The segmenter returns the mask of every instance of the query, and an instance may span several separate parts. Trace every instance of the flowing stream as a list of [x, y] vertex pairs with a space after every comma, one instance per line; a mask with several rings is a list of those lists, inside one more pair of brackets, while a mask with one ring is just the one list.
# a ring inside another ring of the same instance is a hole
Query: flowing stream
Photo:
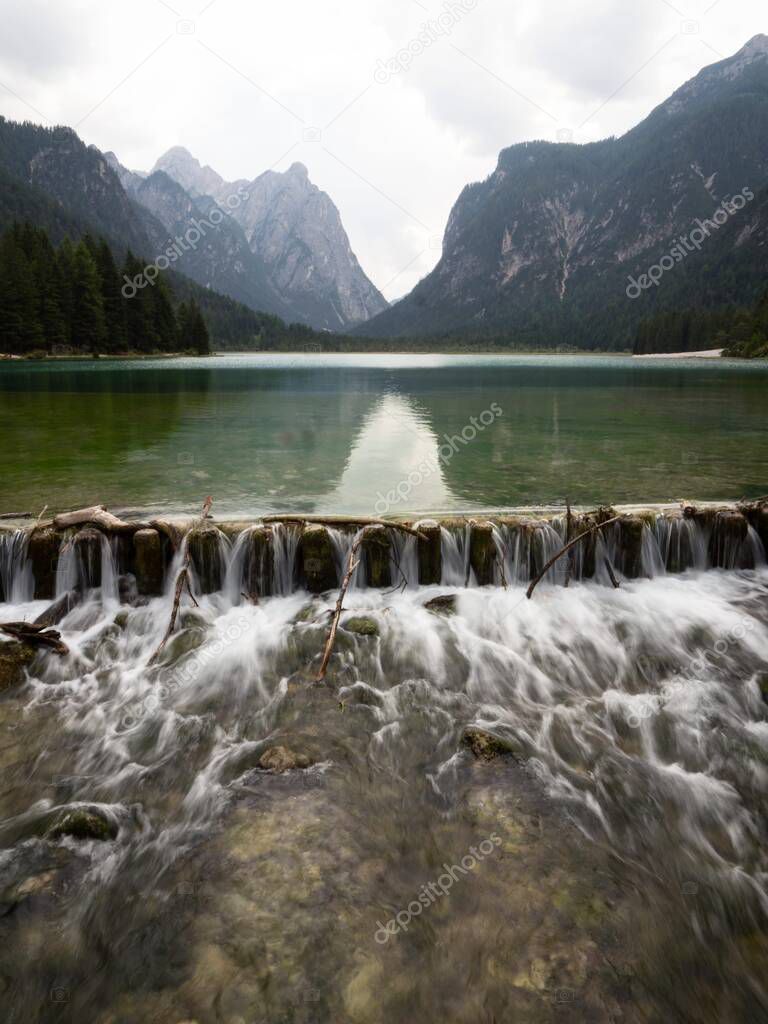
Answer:
[[[701, 546], [682, 524], [649, 532], [642, 554], [649, 579], [568, 583], [557, 566], [527, 601], [531, 553], [497, 530], [497, 586], [470, 586], [467, 536], [444, 536], [443, 584], [373, 592], [359, 574], [349, 592], [327, 681], [314, 682], [337, 592], [314, 597], [293, 588], [297, 531], [282, 527], [274, 550], [276, 595], [253, 605], [241, 591], [247, 546], [221, 540], [220, 590], [183, 598], [177, 630], [155, 665], [150, 660], [167, 629], [178, 557], [162, 597], [122, 605], [116, 551], [104, 540], [98, 588], [93, 565], [60, 560], [59, 593], [80, 585], [86, 596], [58, 626], [71, 654], [38, 656], [25, 683], [0, 699], [0, 987], [5, 1022], [80, 1022], [91, 1024], [215, 1024], [561, 1021], [747, 1022], [768, 1019], [768, 861], [765, 806], [768, 760], [768, 575], [761, 545], [752, 570], [703, 570]], [[33, 620], [49, 603], [34, 600], [20, 540], [1, 549], [2, 621]], [[109, 824], [113, 840], [45, 837], [53, 821], [86, 808]], [[511, 754], [485, 760], [463, 741], [475, 729], [493, 735]], [[278, 746], [301, 759], [279, 774], [259, 765], [264, 754]], [[561, 547], [563, 534], [553, 527], [535, 538], [538, 565]], [[392, 557], [413, 582], [416, 546], [403, 537]], [[332, 533], [339, 569], [347, 562], [350, 535]], [[666, 573], [671, 550], [690, 565], [681, 574]], [[454, 605], [437, 615], [425, 603], [452, 594]]]

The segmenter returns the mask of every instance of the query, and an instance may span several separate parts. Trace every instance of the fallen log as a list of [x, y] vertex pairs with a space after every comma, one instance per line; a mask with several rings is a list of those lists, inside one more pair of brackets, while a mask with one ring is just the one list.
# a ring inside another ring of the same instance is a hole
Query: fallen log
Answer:
[[331, 516], [327, 517], [315, 516], [281, 515], [270, 515], [262, 518], [263, 524], [285, 523], [308, 524], [339, 526], [357, 526], [361, 527], [376, 526], [398, 530], [426, 541], [428, 538], [421, 532], [416, 529], [405, 524], [371, 517], [345, 517]]
[[61, 656], [69, 655], [69, 649], [61, 640], [61, 635], [57, 630], [47, 629], [43, 626], [25, 622], [0, 623], [0, 631], [11, 637], [32, 647], [39, 647], [48, 649]]
[[88, 508], [60, 514], [54, 517], [53, 524], [56, 529], [63, 529], [84, 525], [94, 525], [108, 532], [127, 533], [133, 533], [142, 528], [144, 524], [128, 523], [111, 514], [103, 505]]
[[[602, 523], [596, 524], [580, 534], [575, 538], [567, 543], [558, 553], [549, 560], [536, 578], [531, 582], [526, 595], [528, 599], [532, 598], [535, 589], [538, 584], [546, 575], [550, 568], [556, 564], [563, 555], [567, 553], [583, 539], [606, 526], [618, 521], [623, 518], [623, 515], [618, 515]], [[615, 578], [611, 568], [610, 573], [615, 586], [618, 587], [618, 583]]]

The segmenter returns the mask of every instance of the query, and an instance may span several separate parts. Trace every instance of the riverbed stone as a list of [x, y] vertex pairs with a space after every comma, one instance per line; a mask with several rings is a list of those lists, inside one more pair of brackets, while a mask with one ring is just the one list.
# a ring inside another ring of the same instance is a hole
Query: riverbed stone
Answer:
[[32, 663], [37, 653], [35, 649], [25, 643], [13, 642], [0, 642], [0, 693], [24, 682], [26, 670]]
[[55, 840], [65, 837], [69, 837], [79, 840], [87, 840], [108, 841], [116, 839], [118, 831], [117, 826], [100, 814], [92, 810], [84, 808], [76, 808], [62, 813], [44, 834], [46, 839]]
[[470, 564], [479, 586], [494, 584], [494, 569], [496, 561], [496, 548], [493, 535], [493, 524], [487, 521], [476, 521], [471, 523], [470, 536]]
[[367, 585], [371, 588], [386, 588], [392, 585], [390, 561], [391, 553], [391, 540], [389, 530], [385, 527], [372, 527], [365, 530], [362, 545], [367, 571]]
[[334, 589], [338, 586], [338, 579], [333, 546], [329, 532], [324, 526], [317, 524], [307, 524], [302, 533], [300, 543], [300, 560], [302, 575], [309, 592], [317, 594]]
[[277, 746], [269, 749], [262, 754], [259, 760], [259, 767], [277, 774], [296, 769], [305, 769], [310, 767], [311, 761], [306, 755], [297, 753], [284, 746]]
[[503, 739], [477, 727], [467, 727], [462, 737], [462, 745], [468, 747], [472, 752], [477, 760], [491, 761], [501, 756], [520, 752], [512, 742]]
[[144, 529], [136, 532], [133, 537], [135, 575], [139, 594], [147, 596], [156, 596], [162, 594], [165, 574], [164, 543], [159, 532], [154, 529]]
[[440, 524], [433, 520], [426, 520], [415, 525], [421, 535], [418, 540], [419, 585], [426, 586], [440, 584], [442, 576], [442, 540]]

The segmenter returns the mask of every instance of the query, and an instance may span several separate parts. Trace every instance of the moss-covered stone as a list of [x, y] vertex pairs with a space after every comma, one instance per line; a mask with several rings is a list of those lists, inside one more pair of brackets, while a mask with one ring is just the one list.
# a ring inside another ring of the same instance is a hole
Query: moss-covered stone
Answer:
[[383, 527], [366, 528], [362, 543], [366, 569], [367, 583], [370, 588], [386, 588], [392, 585], [390, 560], [391, 556], [391, 541], [389, 530]]
[[440, 584], [442, 576], [442, 542], [441, 529], [438, 523], [432, 520], [419, 522], [416, 527], [423, 536], [418, 539], [419, 584], [423, 586], [435, 585]]
[[379, 636], [379, 627], [376, 621], [372, 618], [361, 616], [356, 616], [348, 619], [343, 622], [341, 627], [346, 631], [359, 636], [370, 637]]
[[457, 614], [457, 595], [442, 595], [428, 601], [424, 604], [424, 608], [433, 614], [445, 616], [452, 616]]
[[491, 761], [500, 756], [518, 753], [517, 747], [512, 743], [476, 727], [467, 727], [462, 737], [462, 745], [467, 746], [478, 760]]
[[7, 690], [24, 682], [26, 669], [30, 666], [36, 655], [35, 649], [25, 644], [17, 642], [2, 642], [0, 646], [0, 692]]
[[470, 531], [470, 564], [479, 586], [493, 584], [496, 559], [496, 548], [493, 535], [493, 525], [489, 522], [473, 522]]
[[78, 808], [64, 812], [58, 817], [45, 833], [45, 838], [55, 840], [65, 837], [69, 837], [79, 840], [87, 840], [108, 841], [116, 839], [118, 831], [117, 826], [100, 814], [92, 810], [84, 808]]
[[139, 595], [156, 596], [162, 593], [165, 574], [164, 540], [156, 529], [145, 529], [136, 532], [133, 537], [133, 562]]
[[278, 774], [291, 770], [309, 768], [312, 762], [306, 755], [297, 753], [283, 746], [277, 746], [264, 751], [259, 760], [259, 768]]
[[300, 560], [302, 576], [308, 590], [312, 593], [321, 593], [335, 588], [338, 584], [337, 572], [332, 541], [329, 532], [324, 526], [316, 524], [308, 524], [302, 532], [300, 543]]

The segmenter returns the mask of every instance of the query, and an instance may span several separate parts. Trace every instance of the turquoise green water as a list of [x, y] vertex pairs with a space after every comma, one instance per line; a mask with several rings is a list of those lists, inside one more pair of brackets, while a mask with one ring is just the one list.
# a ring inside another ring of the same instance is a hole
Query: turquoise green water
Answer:
[[192, 511], [211, 493], [219, 515], [253, 515], [278, 511], [383, 514], [464, 511], [557, 503], [735, 499], [768, 493], [765, 416], [768, 373], [766, 364], [565, 356], [290, 356], [284, 355], [130, 362], [0, 363], [0, 512], [38, 512], [44, 504], [60, 508], [103, 502], [115, 509], [145, 508], [165, 512]]

